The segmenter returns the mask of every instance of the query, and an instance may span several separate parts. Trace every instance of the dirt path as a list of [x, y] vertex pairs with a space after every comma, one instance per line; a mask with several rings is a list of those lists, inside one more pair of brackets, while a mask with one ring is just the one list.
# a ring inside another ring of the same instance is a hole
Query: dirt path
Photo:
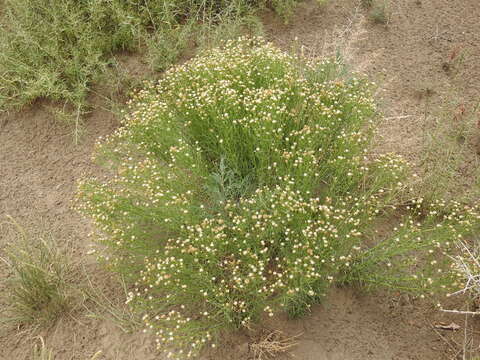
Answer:
[[[423, 160], [425, 133], [432, 131], [435, 121], [464, 121], [453, 112], [444, 117], [436, 117], [449, 101], [454, 112], [462, 103], [467, 114], [480, 96], [480, 9], [477, 0], [415, 0], [391, 1], [388, 26], [371, 23], [365, 10], [358, 7], [358, 0], [337, 0], [320, 9], [313, 0], [302, 3], [294, 17], [287, 26], [266, 13], [264, 19], [268, 37], [284, 48], [303, 44], [307, 53], [326, 54], [336, 46], [341, 47], [355, 68], [366, 73], [381, 86], [379, 94], [387, 120], [382, 123], [377, 150], [399, 152], [417, 164]], [[39, 102], [27, 110], [0, 118], [0, 219], [7, 213], [31, 230], [44, 223], [58, 237], [73, 240], [79, 256], [86, 256], [88, 225], [69, 208], [76, 181], [84, 174], [98, 171], [89, 161], [95, 137], [111, 133], [117, 125], [114, 115], [105, 110], [95, 109], [86, 120], [87, 134], [79, 146], [72, 144], [71, 128], [57, 123], [45, 108], [46, 103]], [[455, 321], [462, 326], [462, 319], [443, 316], [427, 305], [402, 297], [365, 296], [351, 290], [339, 289], [333, 291], [326, 304], [315, 308], [310, 317], [297, 321], [276, 320], [288, 335], [302, 334], [292, 354], [299, 360], [414, 359], [453, 359], [452, 348], [431, 328], [431, 324]], [[147, 360], [157, 358], [148, 339], [138, 334], [125, 334], [107, 321], [80, 317], [75, 320], [64, 320], [43, 336], [59, 359], [87, 359], [99, 350], [103, 350], [103, 359]], [[29, 359], [33, 340], [13, 333], [0, 339], [0, 359]], [[217, 354], [208, 359], [248, 359], [250, 355], [241, 335]], [[466, 159], [464, 185], [468, 186], [474, 177], [478, 162], [474, 135], [468, 145], [472, 155]], [[463, 333], [442, 332], [442, 336], [462, 343]], [[465, 62], [455, 62], [451, 58], [459, 48], [465, 56]], [[8, 239], [0, 226], [0, 249]], [[1, 276], [7, 276], [5, 269], [0, 265]]]

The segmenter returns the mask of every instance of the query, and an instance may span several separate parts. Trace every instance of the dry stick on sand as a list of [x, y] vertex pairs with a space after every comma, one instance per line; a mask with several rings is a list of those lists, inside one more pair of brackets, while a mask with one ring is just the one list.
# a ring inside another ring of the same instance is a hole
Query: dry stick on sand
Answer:
[[[430, 324], [431, 327], [440, 338], [440, 339], [444, 341], [446, 345], [450, 348], [455, 355], [454, 355], [453, 359], [456, 359], [457, 357], [461, 352], [461, 350], [458, 350], [460, 347], [458, 343], [457, 343], [452, 339], [449, 340], [438, 331], [433, 324]], [[453, 345], [452, 343], [453, 341]]]
[[271, 358], [275, 358], [276, 355], [286, 352], [297, 344], [296, 340], [301, 334], [291, 337], [285, 337], [285, 334], [278, 330], [274, 330], [274, 331], [266, 333], [260, 338], [257, 342], [250, 344], [249, 348], [253, 353], [253, 358], [256, 360], [261, 360]]

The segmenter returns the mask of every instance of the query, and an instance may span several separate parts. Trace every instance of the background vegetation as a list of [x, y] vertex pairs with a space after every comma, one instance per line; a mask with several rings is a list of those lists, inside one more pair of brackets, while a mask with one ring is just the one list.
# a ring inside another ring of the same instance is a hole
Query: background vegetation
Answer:
[[116, 65], [115, 54], [119, 52], [141, 52], [154, 70], [162, 70], [176, 60], [185, 48], [199, 41], [204, 43], [216, 37], [229, 36], [255, 24], [251, 11], [267, 6], [271, 7], [282, 16], [287, 17], [296, 1], [286, 0], [267, 2], [263, 0], [247, 1], [243, 0], [231, 1], [192, 0], [184, 1], [173, 0], [153, 1], [88, 0], [79, 2], [72, 0], [5, 0], [2, 6], [0, 48], [0, 109], [18, 108], [39, 98], [46, 98], [68, 102], [70, 112], [77, 116], [83, 112], [86, 98], [92, 85], [107, 69]]

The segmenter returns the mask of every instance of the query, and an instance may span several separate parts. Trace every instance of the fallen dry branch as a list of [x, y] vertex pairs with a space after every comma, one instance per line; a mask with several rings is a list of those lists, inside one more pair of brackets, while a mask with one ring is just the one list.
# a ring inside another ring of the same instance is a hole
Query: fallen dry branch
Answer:
[[264, 332], [258, 341], [253, 343], [249, 345], [250, 350], [253, 354], [253, 359], [258, 360], [268, 359], [271, 358], [275, 358], [278, 354], [287, 352], [288, 350], [297, 345], [296, 339], [302, 334], [300, 334], [292, 337], [288, 337], [282, 332], [278, 330], [275, 330], [271, 332]]

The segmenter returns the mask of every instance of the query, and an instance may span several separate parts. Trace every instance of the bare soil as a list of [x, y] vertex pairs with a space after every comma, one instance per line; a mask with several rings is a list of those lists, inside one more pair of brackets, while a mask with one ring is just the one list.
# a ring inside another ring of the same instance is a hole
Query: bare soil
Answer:
[[[354, 0], [338, 0], [321, 7], [311, 0], [301, 4], [289, 23], [285, 24], [266, 11], [263, 16], [267, 37], [283, 48], [295, 48], [313, 56], [322, 56], [340, 49], [354, 69], [364, 73], [379, 84], [378, 96], [386, 119], [380, 126], [376, 152], [398, 152], [420, 167], [425, 149], [425, 136], [435, 130], [439, 122], [460, 123], [473, 114], [473, 107], [480, 95], [480, 7], [477, 0], [414, 0], [390, 1], [386, 24], [374, 24], [367, 11]], [[101, 99], [91, 99], [95, 109], [85, 119], [86, 132], [78, 146], [72, 141], [72, 126], [57, 122], [48, 109], [51, 104], [46, 101], [39, 101], [21, 112], [0, 115], [0, 223], [9, 214], [31, 231], [47, 227], [58, 239], [69, 239], [79, 259], [84, 259], [90, 272], [102, 272], [87, 255], [89, 225], [69, 208], [77, 180], [87, 174], [96, 174], [100, 171], [89, 161], [96, 137], [111, 133], [118, 125], [117, 117], [105, 109]], [[290, 354], [276, 357], [304, 360], [409, 359], [461, 359], [464, 342], [473, 337], [472, 349], [479, 345], [477, 320], [451, 315], [440, 313], [430, 303], [398, 294], [365, 294], [354, 289], [334, 289], [325, 303], [314, 308], [310, 316], [299, 320], [276, 319], [265, 324], [267, 328], [279, 328], [288, 336], [300, 335]], [[0, 359], [13, 360], [31, 359], [34, 335], [41, 335], [58, 359], [89, 359], [100, 350], [97, 359], [147, 360], [160, 358], [153, 349], [151, 337], [140, 333], [126, 334], [110, 320], [87, 317], [87, 312], [80, 309], [71, 317], [62, 320], [54, 327], [32, 335], [21, 329], [0, 333]], [[217, 352], [205, 355], [206, 360], [252, 358], [247, 334], [235, 334]], [[459, 176], [463, 179], [459, 192], [472, 185], [478, 168], [479, 128], [471, 127], [467, 147], [471, 153], [466, 158]], [[0, 252], [11, 237], [5, 226], [0, 226]], [[462, 328], [458, 331], [435, 329], [435, 325], [454, 322]], [[105, 287], [111, 296], [121, 298], [123, 294], [115, 288], [109, 289], [107, 277]], [[139, 62], [130, 59], [139, 77], [146, 72]], [[4, 264], [0, 261], [0, 277], [9, 277]]]

